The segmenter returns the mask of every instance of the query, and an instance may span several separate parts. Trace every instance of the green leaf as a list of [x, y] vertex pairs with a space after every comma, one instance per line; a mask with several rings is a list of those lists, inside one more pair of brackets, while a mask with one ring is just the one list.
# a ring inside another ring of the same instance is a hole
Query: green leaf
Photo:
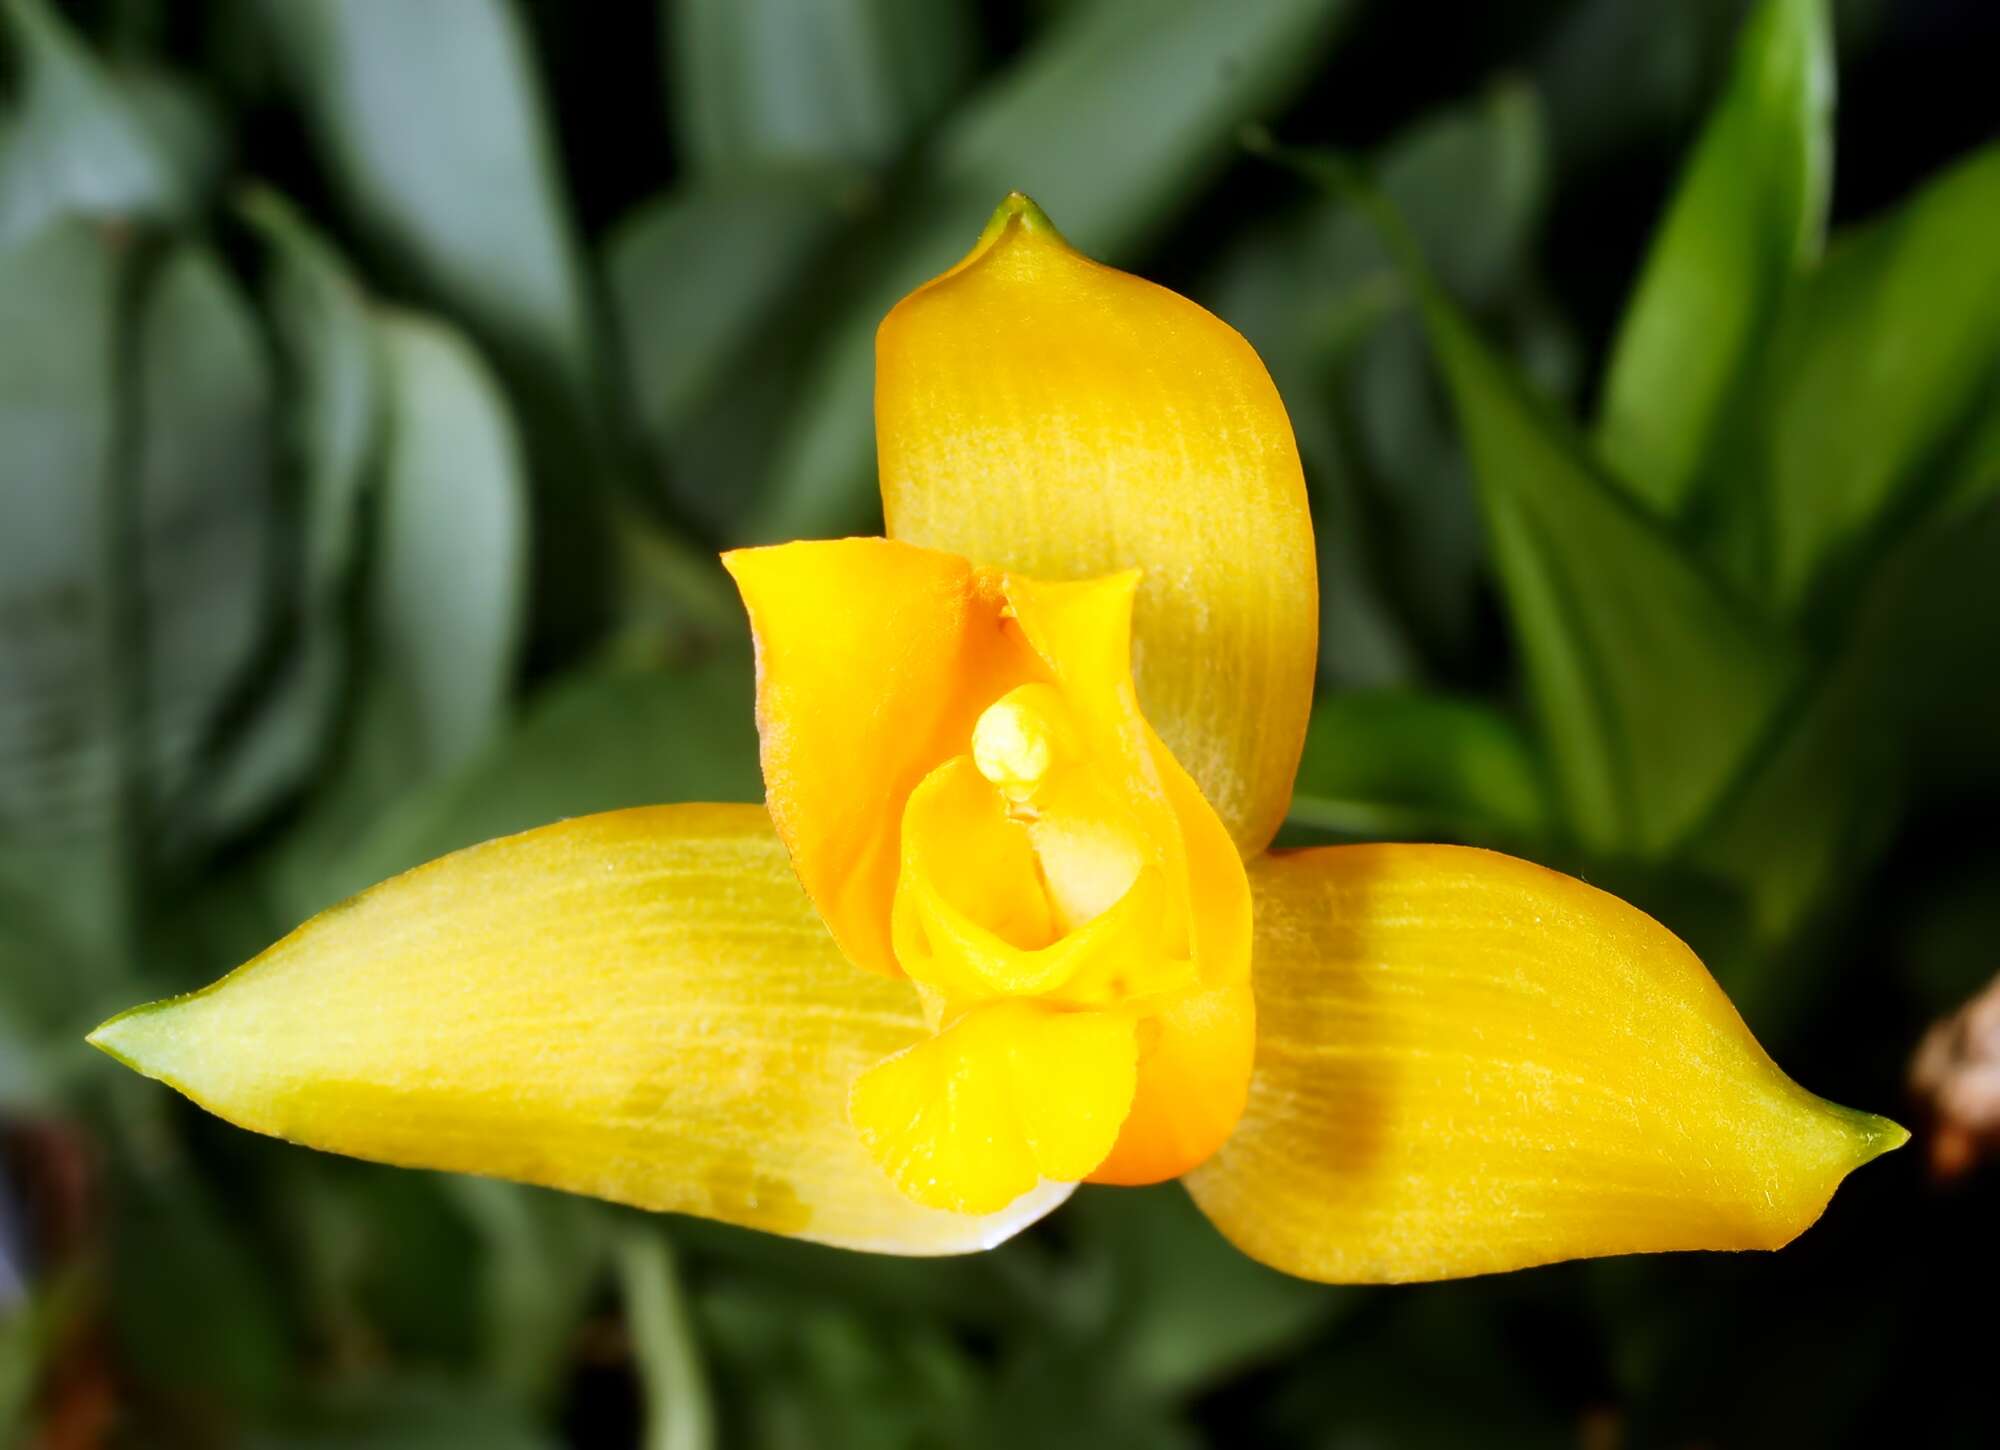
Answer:
[[259, 188], [242, 199], [237, 211], [265, 252], [264, 298], [275, 334], [286, 394], [285, 437], [292, 524], [286, 616], [291, 626], [279, 662], [223, 747], [214, 773], [187, 807], [205, 816], [207, 833], [216, 837], [255, 818], [279, 797], [302, 783], [328, 742], [350, 653], [345, 608], [355, 564], [362, 494], [381, 440], [381, 366], [365, 299], [342, 261], [278, 194]]
[[[1879, 682], [1863, 651], [1851, 651], [1827, 665], [1774, 732], [1773, 739], [1689, 849], [1694, 861], [1742, 887], [1749, 903], [1751, 928], [1766, 949], [1784, 943], [1841, 878], [1870, 858], [1899, 809], [1902, 781], [1898, 741], [1884, 730], [1886, 712], [1873, 689]], [[1754, 1006], [1742, 996], [1754, 984], [1734, 980], [1729, 984], [1746, 1013]]]
[[1479, 702], [1408, 692], [1336, 692], [1317, 701], [1309, 725], [1289, 819], [1292, 824], [1371, 838], [1448, 836], [1459, 840], [1530, 842], [1544, 839], [1552, 828], [1552, 804], [1543, 763], [1514, 720]]
[[[1237, 231], [1213, 278], [1194, 295], [1251, 340], [1287, 401], [1312, 490], [1320, 554], [1323, 680], [1356, 689], [1407, 682], [1419, 673], [1412, 633], [1438, 653], [1465, 647], [1486, 570], [1468, 467], [1448, 424], [1420, 329], [1407, 315], [1407, 293], [1372, 226], [1340, 197], [1313, 192], [1285, 215]], [[1383, 149], [1378, 167], [1383, 189], [1399, 205], [1451, 287], [1489, 310], [1526, 286], [1529, 248], [1546, 201], [1545, 139], [1535, 95], [1524, 86], [1508, 83], [1476, 102], [1428, 119]]]
[[227, 1210], [197, 1178], [182, 1176], [156, 1182], [127, 1179], [114, 1199], [118, 1217], [113, 1235], [111, 1320], [124, 1363], [156, 1393], [210, 1413], [274, 1402], [287, 1369], [287, 1335], [271, 1274], [249, 1248], [240, 1218]]
[[[271, 1163], [264, 1181], [270, 1185], [270, 1221], [289, 1226], [281, 1241], [288, 1254], [288, 1279], [296, 1285], [304, 1318], [325, 1338], [337, 1361], [383, 1360], [472, 1371], [491, 1367], [482, 1352], [481, 1296], [487, 1266], [483, 1236], [454, 1201], [450, 1180], [439, 1175], [393, 1172], [337, 1157], [288, 1153]], [[523, 1400], [532, 1396], [533, 1386], [520, 1386]]]
[[0, 495], [0, 892], [37, 907], [55, 932], [97, 952], [118, 949], [125, 900], [123, 775], [119, 739], [119, 630], [108, 589], [121, 530], [112, 490], [120, 414], [115, 365], [126, 257], [92, 225], [70, 219], [53, 224], [24, 244], [0, 250]]
[[275, 548], [274, 393], [270, 367], [246, 300], [212, 252], [186, 245], [166, 255], [149, 284], [140, 320], [137, 507], [144, 609], [143, 705], [149, 749], [143, 766], [162, 835], [184, 841], [187, 825], [176, 816], [199, 781], [210, 737], [267, 634]]
[[1126, 261], [1184, 206], [1226, 158], [1238, 128], [1280, 103], [1312, 71], [1339, 21], [1353, 8], [1346, 0], [1270, 0], [1254, 5], [1216, 5], [1204, 0], [1099, 0], [1069, 7], [1046, 35], [952, 116], [884, 212], [879, 243], [863, 250], [855, 274], [838, 281], [844, 309], [820, 342], [764, 476], [762, 502], [747, 531], [760, 538], [818, 536], [862, 529], [877, 513], [872, 446], [873, 339], [877, 324], [899, 297], [955, 262], [975, 239], [980, 222], [1011, 189], [1031, 192], [1080, 250], [1115, 263]]
[[1116, 1380], [1118, 1389], [1148, 1403], [1184, 1401], [1261, 1363], [1272, 1361], [1358, 1304], [1359, 1294], [1306, 1283], [1265, 1267], [1239, 1253], [1220, 1236], [1176, 1183], [1140, 1190], [1084, 1189], [1065, 1211], [1086, 1250], [1108, 1256], [1114, 1277], [1112, 1320], [1101, 1351], [1090, 1355], [1096, 1375]]
[[601, 1286], [612, 1250], [600, 1205], [580, 1198], [484, 1178], [448, 1174], [437, 1181], [440, 1190], [472, 1225], [480, 1239], [478, 1312], [482, 1334], [484, 1379], [512, 1401], [531, 1408], [545, 1408], [559, 1397], [572, 1370], [571, 1348]]
[[362, 290], [347, 264], [284, 197], [259, 187], [242, 197], [238, 212], [266, 250], [265, 296], [281, 351], [290, 369], [302, 523], [301, 570], [303, 593], [323, 607], [345, 586], [356, 555], [360, 499], [380, 442], [382, 397], [381, 361]]
[[1841, 240], [1787, 315], [1774, 343], [1770, 379], [1761, 400], [1768, 428], [1764, 466], [1770, 521], [1765, 577], [1780, 606], [1802, 609], [1822, 586], [1860, 569], [1884, 533], [1918, 516], [1949, 484], [1944, 465], [1963, 438], [1984, 422], [2000, 371], [2000, 269], [1992, 264], [2000, 245], [2000, 145], [1993, 145], [1956, 164], [1890, 215]]
[[1705, 814], [1795, 683], [1797, 664], [1790, 644], [1761, 624], [1719, 580], [1706, 574], [1663, 527], [1633, 508], [1594, 470], [1568, 431], [1451, 314], [1432, 306], [1433, 340], [1443, 358], [1478, 476], [1495, 559], [1555, 771], [1579, 836], [1593, 848], [1620, 847], [1648, 855], [1665, 853]]
[[470, 320], [504, 363], [567, 390], [577, 403], [594, 384], [594, 363], [578, 248], [559, 180], [542, 97], [516, 8], [502, 0], [410, 5], [397, 0], [264, 0], [267, 23], [346, 204], [374, 243], [434, 301]]
[[172, 810], [197, 779], [210, 736], [235, 696], [262, 637], [272, 553], [271, 393], [268, 371], [245, 301], [211, 252], [192, 246], [133, 255], [82, 222], [60, 222], [0, 260], [0, 396], [11, 480], [0, 496], [0, 686], [0, 887], [18, 890], [48, 930], [86, 960], [122, 954], [143, 860], [183, 835]]
[[1967, 509], [1976, 509], [2000, 489], [2000, 377], [1996, 377], [1970, 426], [1962, 431], [1960, 442], [1939, 472], [1943, 481], [1939, 488], [1937, 512], [1943, 516]]
[[388, 274], [416, 299], [467, 328], [506, 380], [530, 453], [535, 488], [533, 645], [539, 656], [562, 659], [586, 647], [601, 630], [615, 584], [604, 511], [619, 462], [610, 447], [602, 366], [580, 248], [525, 27], [515, 0], [410, 5], [398, 0], [260, 0], [262, 14], [343, 208]]
[[30, 1292], [12, 1256], [19, 1227], [8, 1219], [10, 1210], [4, 1199], [9, 1183], [0, 1173], [0, 1438], [10, 1444], [35, 1445], [30, 1420], [44, 1365], [70, 1332], [87, 1301], [80, 1276], [72, 1271]]
[[971, 70], [977, 18], [968, 0], [666, 0], [671, 87], [680, 141], [692, 170], [721, 176], [774, 161], [833, 161], [876, 166], [890, 161], [957, 95]]
[[1710, 115], [1654, 241], [1613, 348], [1597, 438], [1614, 474], [1652, 507], [1676, 517], [1689, 510], [1717, 444], [1741, 404], [1757, 357], [1787, 292], [1821, 249], [1830, 184], [1833, 75], [1832, 38], [1824, 0], [1762, 0], [1744, 26], [1727, 86]]
[[2000, 613], [2000, 586], [1993, 565], [2000, 539], [2000, 499], [1980, 510], [1934, 520], [1905, 539], [1874, 571], [1802, 697], [1693, 847], [1697, 861], [1739, 883], [1749, 895], [1753, 924], [1766, 942], [1780, 942], [1874, 856], [1898, 819], [1912, 768], [1939, 774], [1956, 793], [1978, 778], [1978, 758], [1990, 758], [2000, 723], [2000, 694], [1985, 663], [1992, 650], [1992, 622]]
[[618, 1258], [627, 1319], [634, 1342], [634, 1355], [646, 1403], [645, 1450], [709, 1450], [716, 1442], [714, 1409], [705, 1378], [700, 1350], [673, 1252], [657, 1229], [632, 1227], [620, 1239]]
[[156, 107], [127, 95], [46, 0], [0, 0], [0, 42], [12, 42], [19, 95], [11, 114], [0, 118], [0, 246], [23, 240], [60, 216], [80, 213], [108, 217], [174, 218], [189, 212], [195, 183], [168, 142], [184, 135], [180, 132], [155, 133], [146, 123]]
[[1590, 849], [1662, 856], [1711, 809], [1798, 680], [1797, 652], [1696, 561], [1665, 525], [1605, 477], [1569, 424], [1483, 342], [1431, 276], [1399, 217], [1342, 162], [1305, 161], [1368, 208], [1391, 242], [1420, 302], [1432, 344], [1444, 370], [1477, 477], [1492, 550], [1561, 798], [1580, 841]]
[[404, 685], [405, 741], [410, 754], [433, 769], [446, 769], [469, 758], [488, 739], [506, 711], [515, 669], [524, 604], [525, 492], [517, 437], [503, 399], [478, 354], [448, 327], [412, 314], [385, 314], [377, 323], [394, 412], [382, 479], [380, 551], [370, 589], [372, 667]]
[[605, 245], [604, 265], [637, 421], [663, 478], [663, 489], [694, 517], [720, 528], [746, 503], [742, 488], [761, 444], [778, 422], [787, 399], [780, 370], [762, 366], [752, 347], [800, 303], [814, 263], [857, 211], [866, 183], [853, 171], [820, 166], [744, 171], [698, 181], [647, 204], [615, 230]]
[[525, 598], [526, 485], [514, 426], [498, 387], [476, 352], [450, 327], [413, 314], [389, 313], [376, 323], [386, 385], [389, 439], [382, 465], [377, 550], [369, 580], [361, 676], [338, 767], [323, 779], [310, 813], [289, 839], [280, 869], [283, 895], [305, 914], [349, 893], [338, 886], [340, 863], [402, 797], [465, 766], [494, 735], [506, 717], [516, 666]]
[[180, 183], [180, 195], [189, 199], [182, 214], [192, 215], [219, 190], [232, 158], [227, 121], [203, 90], [187, 76], [154, 65], [123, 63], [111, 76], [154, 147], [168, 159]]

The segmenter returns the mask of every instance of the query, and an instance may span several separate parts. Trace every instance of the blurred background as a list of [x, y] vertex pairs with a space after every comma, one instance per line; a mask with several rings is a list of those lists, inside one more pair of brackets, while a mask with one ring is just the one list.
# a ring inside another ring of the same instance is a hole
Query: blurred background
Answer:
[[[0, 0], [0, 1441], [33, 1446], [1318, 1447], [1989, 1444], [2000, 1173], [1979, 1160], [2000, 1130], [2000, 1009], [1957, 1016], [2000, 965], [2000, 98], [2000, 8], [1975, 0], [1530, 0], [1516, 5], [1180, 0]], [[1078, 247], [1188, 293], [1247, 333], [1277, 376], [1303, 447], [1323, 558], [1321, 687], [1288, 840], [1447, 839], [1495, 845], [1581, 873], [1644, 904], [1703, 953], [1773, 1055], [1814, 1091], [1913, 1122], [1918, 1142], [1845, 1186], [1823, 1222], [1784, 1254], [1605, 1261], [1407, 1290], [1322, 1288], [1267, 1273], [1223, 1245], [1177, 1190], [1097, 1190], [995, 1254], [940, 1263], [871, 1259], [499, 1184], [339, 1161], [233, 1131], [80, 1045], [109, 1011], [205, 983], [349, 891], [450, 848], [568, 814], [665, 799], [758, 799], [746, 633], [713, 554], [732, 543], [874, 530], [871, 331], [893, 300], [958, 257], [1009, 188], [1030, 191]], [[1357, 162], [1399, 211], [1443, 290], [1426, 323], [1419, 275], [1352, 203]]]

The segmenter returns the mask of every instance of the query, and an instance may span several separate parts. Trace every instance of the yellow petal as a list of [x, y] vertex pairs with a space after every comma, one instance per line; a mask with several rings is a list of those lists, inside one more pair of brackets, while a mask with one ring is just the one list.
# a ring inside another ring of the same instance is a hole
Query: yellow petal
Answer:
[[998, 581], [956, 556], [877, 539], [847, 539], [735, 551], [723, 556], [748, 608], [757, 648], [759, 728], [767, 804], [807, 891], [842, 948], [854, 961], [879, 971], [897, 973], [890, 933], [902, 809], [913, 788], [939, 763], [966, 750], [980, 710], [1039, 667], [1014, 630], [1003, 629]]
[[911, 985], [860, 971], [843, 959], [806, 899], [761, 808], [705, 805], [649, 808], [585, 817], [472, 848], [411, 871], [318, 916], [233, 975], [200, 993], [122, 1015], [92, 1034], [94, 1043], [241, 1127], [386, 1163], [494, 1175], [851, 1247], [909, 1254], [961, 1253], [999, 1243], [1061, 1201], [1062, 1186], [1040, 1186], [996, 1216], [976, 1217], [923, 1208], [895, 1190], [845, 1120], [850, 1087], [866, 1068], [928, 1036]]
[[1426, 1280], [1503, 1270], [1577, 1257], [1658, 1250], [1778, 1248], [1813, 1223], [1847, 1172], [1907, 1139], [1894, 1123], [1833, 1106], [1796, 1086], [1766, 1056], [1699, 961], [1670, 933], [1635, 908], [1570, 878], [1493, 853], [1453, 847], [1387, 845], [1336, 848], [1270, 857], [1251, 866], [1256, 915], [1257, 1062], [1249, 1102], [1235, 1135], [1186, 1181], [1199, 1204], [1230, 1239], [1253, 1257], [1302, 1277], [1343, 1282]]
[[889, 535], [1035, 576], [1060, 580], [1141, 568], [1134, 665], [1144, 712], [1247, 854], [1265, 846], [1286, 812], [1309, 709], [1317, 638], [1316, 566], [1299, 457], [1285, 410], [1263, 364], [1237, 332], [1189, 300], [1075, 253], [1024, 197], [1006, 202], [969, 257], [895, 307], [877, 333], [876, 434]]
[[850, 1103], [851, 1118], [863, 1141], [900, 1188], [915, 1200], [965, 1212], [993, 1212], [1035, 1188], [1041, 1179], [1076, 1182], [1092, 1172], [1109, 1153], [1133, 1099], [1137, 1055], [1133, 1020], [1121, 1012], [1063, 1012], [1032, 1001], [1012, 999], [975, 1007], [938, 1036], [878, 1065], [857, 1082]]

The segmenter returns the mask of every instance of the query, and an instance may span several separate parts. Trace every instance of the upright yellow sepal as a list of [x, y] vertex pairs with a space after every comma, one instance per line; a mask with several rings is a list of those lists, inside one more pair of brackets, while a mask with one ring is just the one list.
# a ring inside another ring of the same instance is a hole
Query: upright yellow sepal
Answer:
[[471, 848], [406, 873], [316, 917], [247, 965], [204, 991], [123, 1014], [91, 1034], [94, 1044], [237, 1125], [311, 1146], [384, 1162], [508, 1178], [849, 1247], [908, 1254], [956, 1253], [991, 1247], [1063, 1201], [1069, 1186], [1028, 1183], [1003, 1212], [977, 1217], [923, 1207], [895, 1188], [846, 1122], [850, 1086], [867, 1068], [930, 1036], [910, 985], [854, 968], [814, 914], [761, 807], [700, 804], [588, 816]]
[[1050, 581], [1143, 570], [1134, 621], [1134, 669], [1144, 713], [1247, 854], [1266, 845], [1286, 811], [1312, 693], [1318, 622], [1316, 563], [1302, 471], [1287, 414], [1264, 365], [1240, 334], [1190, 300], [1077, 253], [1028, 198], [1009, 196], [961, 263], [901, 301], [877, 332], [876, 426], [885, 516], [890, 536]]
[[1778, 1248], [1812, 1224], [1845, 1174], [1908, 1138], [1893, 1122], [1833, 1106], [1798, 1087], [1771, 1062], [1697, 958], [1647, 915], [1574, 879], [1490, 851], [1383, 844], [1269, 856], [1250, 867], [1256, 914], [1257, 1056], [1249, 1103], [1234, 1135], [1187, 1183], [1202, 1209], [1246, 1253], [1294, 1274], [1334, 1282], [1427, 1281], [1589, 1256], [1663, 1250]]

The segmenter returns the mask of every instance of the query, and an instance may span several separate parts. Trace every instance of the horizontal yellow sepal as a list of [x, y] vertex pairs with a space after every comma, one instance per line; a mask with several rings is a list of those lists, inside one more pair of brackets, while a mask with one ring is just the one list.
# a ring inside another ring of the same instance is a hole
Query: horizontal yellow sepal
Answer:
[[842, 956], [807, 901], [762, 807], [695, 805], [630, 810], [580, 818], [468, 849], [404, 874], [314, 918], [252, 962], [200, 993], [128, 1012], [96, 1030], [93, 1043], [239, 1126], [319, 1148], [395, 1164], [498, 1176], [848, 1247], [907, 1254], [958, 1253], [993, 1246], [1059, 1204], [1069, 1185], [1038, 1185], [1003, 1211], [983, 1218], [924, 1208], [897, 1191], [846, 1121], [849, 1089], [865, 1070], [929, 1036], [912, 985], [859, 969]]
[[1417, 1281], [1491, 1272], [1579, 1257], [1662, 1250], [1778, 1248], [1815, 1221], [1845, 1174], [1908, 1138], [1895, 1123], [1831, 1105], [1798, 1087], [1771, 1062], [1701, 964], [1677, 938], [1637, 909], [1578, 881], [1495, 853], [1455, 847], [1380, 845], [1281, 854], [1253, 862], [1257, 1056], [1247, 1109], [1227, 1144], [1186, 1180], [1197, 1202], [1230, 1239], [1252, 1256], [1296, 1275], [1333, 1282]]

